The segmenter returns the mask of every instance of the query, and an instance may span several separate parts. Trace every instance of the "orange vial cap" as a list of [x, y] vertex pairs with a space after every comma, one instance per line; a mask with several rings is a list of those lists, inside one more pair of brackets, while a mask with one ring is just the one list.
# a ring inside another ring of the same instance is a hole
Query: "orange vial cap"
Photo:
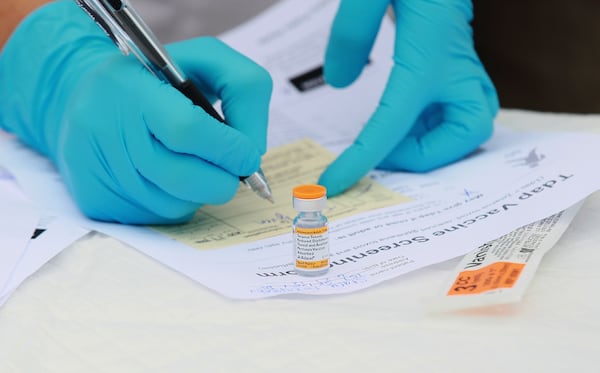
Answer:
[[315, 184], [306, 184], [304, 185], [300, 185], [293, 188], [293, 197], [301, 199], [316, 199], [321, 198], [326, 196], [326, 188], [323, 186]]

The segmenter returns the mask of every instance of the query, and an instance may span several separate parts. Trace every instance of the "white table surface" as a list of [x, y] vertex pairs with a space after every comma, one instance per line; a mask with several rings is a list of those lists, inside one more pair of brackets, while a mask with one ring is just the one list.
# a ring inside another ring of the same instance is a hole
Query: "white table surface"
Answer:
[[[424, 301], [438, 291], [456, 265], [457, 259], [420, 270], [359, 292], [341, 296], [281, 297], [255, 301], [237, 301], [226, 299], [110, 237], [94, 233], [67, 248], [22, 285], [0, 310], [0, 372], [281, 372], [285, 371], [350, 372], [596, 372], [600, 368], [600, 193], [590, 196], [559, 243], [546, 255], [524, 298], [520, 303], [483, 310], [442, 314], [430, 312]], [[496, 122], [515, 128], [590, 130], [600, 131], [600, 115], [585, 116], [502, 110]]]

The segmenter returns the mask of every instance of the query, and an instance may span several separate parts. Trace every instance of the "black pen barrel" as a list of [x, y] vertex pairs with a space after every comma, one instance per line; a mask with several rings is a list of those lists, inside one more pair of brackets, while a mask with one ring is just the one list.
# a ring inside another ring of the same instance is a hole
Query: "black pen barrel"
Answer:
[[204, 110], [210, 115], [214, 118], [223, 123], [225, 123], [224, 119], [221, 116], [208, 100], [191, 80], [187, 79], [180, 85], [176, 88], [181, 92], [187, 97], [196, 105], [200, 107]]

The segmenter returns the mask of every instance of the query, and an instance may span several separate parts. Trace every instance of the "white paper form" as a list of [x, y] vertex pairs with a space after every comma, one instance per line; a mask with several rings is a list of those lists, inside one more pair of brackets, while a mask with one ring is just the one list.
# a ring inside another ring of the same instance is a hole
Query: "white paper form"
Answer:
[[392, 51], [394, 39], [394, 27], [389, 18], [385, 18], [374, 46], [368, 64], [357, 81], [348, 89], [336, 89], [324, 84], [322, 68], [326, 45], [335, 13], [339, 4], [337, 0], [289, 1], [279, 2], [256, 18], [220, 36], [224, 41], [266, 68], [273, 78], [273, 89], [268, 140], [269, 147], [285, 144], [298, 139], [309, 138], [337, 153], [352, 142], [377, 105], [386, 83], [392, 63]]
[[[587, 134], [513, 132], [499, 128], [493, 138], [479, 152], [460, 162], [427, 174], [373, 172], [371, 176], [385, 185], [413, 198], [412, 202], [355, 215], [331, 224], [331, 271], [325, 276], [313, 279], [301, 278], [293, 273], [291, 238], [289, 234], [215, 250], [197, 250], [167, 238], [157, 232], [144, 228], [94, 222], [82, 219], [48, 161], [10, 141], [0, 143], [0, 163], [5, 161], [30, 195], [86, 226], [113, 236], [223, 295], [247, 299], [294, 293], [313, 294], [337, 294], [360, 290], [419, 268], [465, 254], [473, 248], [522, 226], [564, 210], [600, 188], [600, 176], [593, 170], [591, 162], [600, 156], [600, 137]], [[281, 113], [272, 117], [269, 133], [270, 147], [302, 137], [310, 137], [333, 150], [347, 146], [369, 116], [377, 100], [369, 108], [364, 94], [378, 95], [387, 77], [387, 69], [383, 67], [391, 55], [391, 37], [383, 24], [378, 46], [373, 51], [367, 80], [364, 74], [356, 84], [345, 90], [336, 90], [323, 86], [303, 91], [293, 91], [282, 98], [279, 89], [289, 84], [279, 82], [275, 72], [273, 110]], [[255, 23], [249, 23], [242, 27], [244, 52], [260, 62], [265, 51], [252, 52], [253, 48], [262, 44], [247, 39], [270, 40], [263, 36], [270, 30], [289, 30], [288, 36], [327, 28], [335, 11], [336, 1], [283, 1]], [[237, 46], [233, 32], [227, 40]], [[333, 128], [340, 128], [340, 136], [336, 137]]]
[[[588, 134], [554, 133], [528, 133], [500, 130], [478, 155], [448, 167], [425, 175], [375, 173], [381, 182], [389, 186], [409, 191], [417, 191], [415, 201], [350, 217], [331, 225], [332, 270], [323, 278], [305, 279], [293, 274], [291, 235], [285, 235], [216, 250], [195, 250], [146, 228], [94, 222], [69, 213], [76, 207], [71, 203], [55, 213], [69, 216], [90, 228], [113, 236], [220, 293], [233, 298], [257, 298], [290, 293], [331, 294], [355, 291], [419, 268], [465, 254], [471, 249], [529, 223], [551, 215], [574, 204], [600, 188], [600, 176], [590, 167], [589, 160], [600, 157], [600, 137]], [[16, 143], [0, 141], [0, 161], [23, 174], [21, 183], [36, 196], [42, 196], [50, 190], [61, 191], [60, 185], [52, 186], [52, 181], [59, 180], [50, 171], [37, 173], [31, 171], [47, 165], [47, 160]], [[520, 161], [533, 148], [545, 157], [533, 166]], [[54, 198], [42, 197], [41, 201], [52, 201]], [[60, 199], [70, 200], [64, 194]]]

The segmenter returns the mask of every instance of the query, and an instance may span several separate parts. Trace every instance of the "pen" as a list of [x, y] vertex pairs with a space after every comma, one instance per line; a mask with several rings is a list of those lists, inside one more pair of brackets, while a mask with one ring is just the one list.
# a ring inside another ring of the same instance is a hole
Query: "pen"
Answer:
[[[193, 83], [169, 56], [166, 50], [136, 11], [126, 0], [75, 0], [78, 5], [98, 24], [117, 45], [123, 54], [134, 54], [146, 68], [158, 78], [168, 82], [186, 96], [196, 105], [220, 122], [225, 124], [225, 121], [213, 106]], [[272, 191], [261, 169], [260, 169], [251, 175], [239, 178], [243, 183], [261, 197], [273, 203]]]

